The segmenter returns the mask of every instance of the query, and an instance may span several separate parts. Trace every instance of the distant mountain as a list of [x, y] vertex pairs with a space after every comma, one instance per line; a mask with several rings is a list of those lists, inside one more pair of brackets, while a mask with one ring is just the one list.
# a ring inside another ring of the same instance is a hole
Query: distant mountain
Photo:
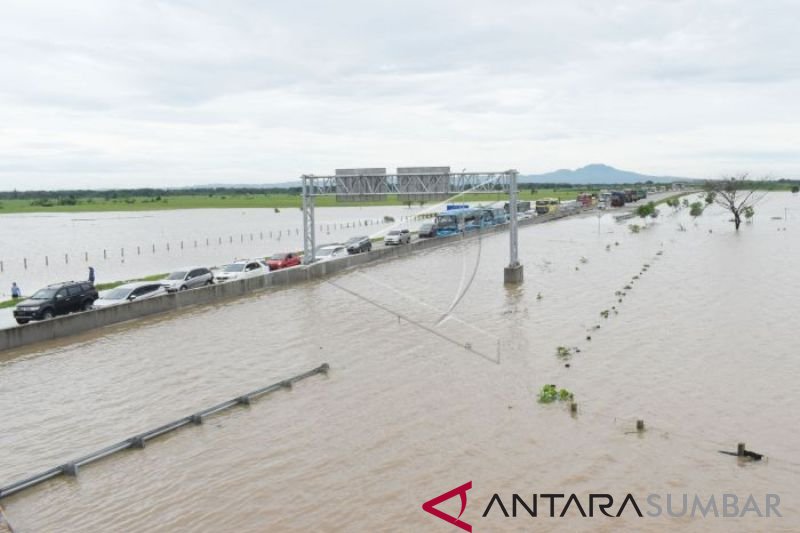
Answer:
[[564, 183], [590, 185], [601, 184], [642, 183], [649, 181], [656, 183], [679, 182], [695, 181], [694, 179], [688, 178], [665, 176], [651, 176], [629, 171], [620, 170], [604, 164], [591, 164], [575, 170], [563, 169], [543, 174], [523, 175], [519, 176], [519, 183]]

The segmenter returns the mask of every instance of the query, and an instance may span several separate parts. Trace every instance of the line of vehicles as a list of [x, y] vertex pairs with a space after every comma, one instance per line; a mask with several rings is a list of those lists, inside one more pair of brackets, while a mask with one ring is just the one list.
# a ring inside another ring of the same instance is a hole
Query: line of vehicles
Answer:
[[[72, 281], [48, 285], [17, 305], [13, 313], [18, 324], [25, 324], [34, 320], [43, 320], [74, 312], [107, 307], [133, 301], [157, 297], [168, 293], [192, 289], [218, 283], [247, 279], [266, 275], [272, 271], [299, 266], [302, 262], [302, 255], [292, 252], [274, 254], [267, 258], [239, 260], [215, 269], [197, 266], [175, 270], [162, 280], [130, 282], [104, 292], [101, 298], [93, 283]], [[433, 221], [423, 223], [418, 230], [419, 238], [434, 238], [472, 231], [509, 222], [509, 203], [502, 207], [474, 207], [464, 204], [450, 204], [446, 210], [436, 214]], [[561, 202], [556, 198], [537, 199], [533, 207], [530, 201], [519, 201], [517, 207], [517, 218], [523, 220], [538, 215], [543, 215], [595, 205], [598, 197], [583, 194], [573, 201]], [[327, 261], [372, 250], [373, 242], [368, 236], [361, 235], [350, 239], [344, 243], [325, 244], [317, 247], [315, 254], [317, 261]], [[624, 201], [646, 197], [646, 190], [600, 193], [600, 201], [610, 201], [611, 206], [624, 205]], [[396, 246], [410, 244], [412, 237], [409, 229], [392, 229], [384, 236], [385, 246]]]
[[[70, 281], [48, 285], [17, 304], [13, 312], [16, 322], [21, 325], [32, 321], [45, 320], [75, 312], [104, 308], [129, 302], [157, 297], [173, 292], [183, 291], [214, 284], [263, 276], [270, 272], [300, 265], [302, 261], [301, 255], [293, 252], [277, 253], [263, 259], [238, 260], [215, 269], [199, 266], [188, 267], [175, 270], [160, 280], [131, 282], [112, 288], [100, 295], [93, 283], [86, 281]], [[368, 236], [357, 236], [344, 243], [329, 244], [318, 247], [316, 253], [317, 261], [326, 261], [352, 254], [367, 252], [372, 249], [372, 242]], [[398, 234], [397, 244], [410, 243], [410, 232], [406, 230], [396, 230]]]

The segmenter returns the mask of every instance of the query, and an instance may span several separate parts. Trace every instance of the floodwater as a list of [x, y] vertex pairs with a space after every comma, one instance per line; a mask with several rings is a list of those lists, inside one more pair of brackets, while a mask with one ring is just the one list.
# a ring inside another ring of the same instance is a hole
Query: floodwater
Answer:
[[[59, 478], [2, 501], [12, 524], [21, 532], [191, 531], [457, 531], [421, 509], [421, 503], [471, 480], [473, 484], [463, 518], [477, 531], [797, 531], [800, 527], [800, 436], [796, 408], [800, 395], [800, 339], [794, 330], [800, 292], [800, 197], [775, 193], [761, 201], [755, 221], [735, 233], [726, 215], [713, 207], [695, 221], [664, 206], [660, 219], [636, 235], [607, 217], [586, 216], [520, 229], [520, 253], [526, 280], [520, 288], [505, 288], [501, 281], [508, 250], [508, 235], [494, 235], [347, 272], [332, 279], [110, 328], [80, 338], [0, 355], [0, 484], [5, 484], [192, 412], [328, 362], [330, 372], [175, 433], [83, 468], [77, 479]], [[619, 518], [582, 518], [573, 508], [566, 518], [506, 518], [496, 509], [481, 517], [494, 492], [509, 505], [511, 494], [576, 493], [585, 502], [590, 493], [610, 493], [618, 503], [630, 492], [643, 507], [649, 493], [710, 497], [736, 493], [742, 502], [752, 493], [765, 511], [766, 493], [779, 495], [782, 518], [641, 518], [627, 511]], [[537, 391], [550, 382], [573, 392], [580, 408], [574, 417], [564, 403], [538, 404]], [[762, 462], [744, 463], [717, 450], [735, 450], [738, 441], [767, 456]], [[568, 361], [556, 356], [557, 346], [574, 348]], [[439, 507], [458, 515], [458, 497]], [[647, 431], [635, 434], [635, 419], [644, 419]]]
[[[0, 215], [0, 260], [4, 263], [0, 276], [0, 299], [7, 298], [14, 280], [30, 293], [43, 285], [67, 279], [85, 279], [90, 264], [97, 269], [99, 283], [163, 272], [193, 264], [223, 264], [237, 257], [258, 257], [278, 252], [302, 249], [302, 212], [299, 208], [263, 209], [211, 209], [134, 212], [64, 213]], [[382, 220], [387, 214], [401, 223], [401, 218], [415, 214], [419, 209], [400, 206], [316, 208], [316, 235], [319, 243], [344, 240], [355, 235], [377, 233], [391, 225]]]

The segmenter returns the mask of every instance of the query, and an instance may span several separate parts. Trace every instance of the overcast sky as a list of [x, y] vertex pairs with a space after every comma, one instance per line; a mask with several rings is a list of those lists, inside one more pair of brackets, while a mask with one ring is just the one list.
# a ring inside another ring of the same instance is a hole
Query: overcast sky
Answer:
[[5, 0], [0, 18], [0, 189], [167, 186], [213, 183], [266, 183], [294, 179], [303, 173], [331, 173], [336, 167], [442, 165], [475, 170], [519, 169], [522, 173], [536, 173], [600, 162], [643, 173], [700, 177], [742, 172], [779, 177], [800, 177], [800, 2], [767, 0], [651, 1], [439, 1], [225, 1]]

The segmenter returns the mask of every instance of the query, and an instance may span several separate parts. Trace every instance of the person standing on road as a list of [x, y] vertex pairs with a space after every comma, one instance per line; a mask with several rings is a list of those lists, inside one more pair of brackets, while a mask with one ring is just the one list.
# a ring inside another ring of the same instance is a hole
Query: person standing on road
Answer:
[[88, 281], [94, 285], [95, 279], [95, 271], [93, 267], [91, 265], [89, 268], [89, 276]]
[[12, 282], [11, 291], [12, 300], [13, 299], [17, 299], [21, 297], [21, 291], [16, 282]]

